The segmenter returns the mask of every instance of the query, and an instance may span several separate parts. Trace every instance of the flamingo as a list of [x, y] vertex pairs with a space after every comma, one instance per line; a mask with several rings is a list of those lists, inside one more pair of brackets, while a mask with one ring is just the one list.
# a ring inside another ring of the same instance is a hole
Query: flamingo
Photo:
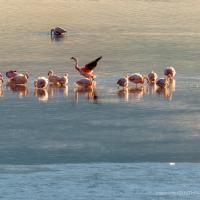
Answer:
[[128, 75], [124, 77], [119, 79], [117, 82], [117, 83], [119, 86], [117, 87], [121, 87], [120, 86], [124, 88], [127, 88], [128, 87], [128, 83], [129, 79], [128, 81]]
[[78, 81], [76, 81], [75, 85], [76, 83], [76, 86], [83, 88], [92, 88], [96, 86], [96, 82], [90, 79], [82, 79]]
[[161, 78], [156, 81], [156, 85], [160, 87], [161, 88], [167, 88], [165, 87], [169, 86], [169, 82], [167, 78]]
[[175, 69], [173, 68], [175, 67], [170, 66], [168, 67], [164, 70], [164, 75], [171, 80], [175, 77], [176, 73]]
[[56, 36], [60, 36], [64, 33], [66, 33], [66, 32], [63, 28], [59, 27], [54, 27], [56, 28], [52, 28], [51, 31], [51, 36], [55, 35]]
[[75, 67], [76, 69], [79, 73], [87, 78], [94, 80], [94, 78], [95, 78], [97, 77], [93, 74], [93, 70], [97, 65], [98, 61], [103, 57], [101, 56], [96, 59], [87, 64], [82, 67], [79, 67], [78, 63], [78, 59], [73, 57], [70, 58], [75, 61]]
[[48, 83], [48, 79], [45, 77], [38, 77], [34, 82], [34, 84], [35, 88], [42, 89], [47, 87]]
[[129, 76], [129, 81], [136, 84], [136, 88], [137, 86], [137, 84], [144, 84], [145, 78], [148, 82], [148, 78], [145, 76], [138, 73], [135, 73]]
[[3, 84], [4, 80], [3, 81], [3, 76], [0, 72], [0, 86]]
[[67, 73], [62, 76], [55, 75], [53, 71], [51, 69], [48, 73], [48, 79], [50, 83], [64, 85], [68, 84], [68, 74]]
[[156, 73], [153, 71], [151, 71], [148, 75], [148, 79], [150, 84], [155, 84], [157, 79], [158, 79], [158, 77], [157, 73]]
[[24, 74], [14, 72], [12, 76], [11, 74], [11, 77], [9, 81], [11, 84], [22, 85], [23, 85], [27, 83], [29, 77], [28, 73], [24, 73]]

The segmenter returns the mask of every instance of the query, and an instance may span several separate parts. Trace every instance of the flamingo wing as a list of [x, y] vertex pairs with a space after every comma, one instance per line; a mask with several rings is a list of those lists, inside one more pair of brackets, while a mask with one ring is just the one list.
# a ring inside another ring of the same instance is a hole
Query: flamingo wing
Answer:
[[100, 57], [99, 57], [96, 59], [85, 65], [85, 67], [86, 69], [91, 71], [92, 70], [96, 67], [98, 62], [102, 57], [101, 55]]
[[55, 30], [55, 32], [57, 32], [61, 34], [66, 32], [63, 28], [59, 27], [56, 27]]

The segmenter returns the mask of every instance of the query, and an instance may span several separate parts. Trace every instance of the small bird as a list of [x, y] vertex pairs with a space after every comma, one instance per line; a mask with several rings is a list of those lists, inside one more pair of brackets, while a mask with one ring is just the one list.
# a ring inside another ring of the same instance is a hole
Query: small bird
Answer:
[[157, 73], [156, 73], [153, 71], [151, 71], [148, 75], [148, 82], [151, 84], [155, 84], [157, 79], [158, 79], [158, 77]]
[[124, 88], [127, 88], [128, 86], [128, 81], [129, 83], [128, 77], [129, 79], [128, 75], [124, 77], [119, 79], [117, 82], [117, 83], [119, 86], [117, 87], [121, 87], [120, 86]]
[[96, 82], [90, 79], [82, 79], [78, 81], [77, 80], [75, 84], [77, 85], [75, 86], [86, 88], [92, 88], [96, 86]]
[[145, 76], [138, 73], [135, 73], [129, 76], [129, 81], [136, 84], [136, 88], [137, 86], [137, 84], [144, 84], [144, 82], [146, 79], [148, 83], [148, 78]]
[[67, 73], [63, 76], [59, 76], [55, 74], [54, 74], [53, 70], [50, 70], [48, 73], [48, 78], [49, 82], [55, 84], [64, 85], [68, 84], [68, 74]]
[[54, 27], [56, 28], [52, 28], [51, 31], [51, 36], [55, 35], [56, 36], [60, 36], [64, 33], [66, 33], [66, 30], [62, 29], [64, 28], [58, 27]]
[[90, 79], [95, 80], [93, 79], [97, 77], [93, 74], [93, 70], [97, 65], [98, 61], [103, 57], [101, 55], [100, 57], [81, 67], [79, 67], [78, 60], [77, 58], [71, 57], [71, 59], [75, 61], [75, 67], [78, 72], [85, 77]]
[[3, 76], [0, 72], [0, 87], [2, 85], [4, 81]]
[[165, 87], [169, 86], [169, 80], [166, 78], [161, 78], [156, 81], [156, 85], [160, 87], [161, 88], [167, 88]]
[[34, 82], [34, 86], [39, 89], [43, 89], [47, 87], [48, 83], [48, 79], [45, 77], [38, 77]]
[[10, 79], [9, 77], [9, 81], [11, 84], [22, 85], [23, 85], [27, 83], [29, 77], [28, 73], [20, 74], [22, 73], [16, 73], [14, 72], [12, 76], [11, 77]]
[[164, 75], [171, 80], [175, 77], [176, 73], [175, 69], [173, 68], [175, 67], [170, 66], [168, 67], [164, 70]]

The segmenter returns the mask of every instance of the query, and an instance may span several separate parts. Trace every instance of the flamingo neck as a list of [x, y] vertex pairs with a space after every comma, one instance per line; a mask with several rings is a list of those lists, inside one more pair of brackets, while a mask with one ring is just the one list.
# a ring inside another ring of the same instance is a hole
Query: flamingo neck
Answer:
[[51, 29], [51, 35], [55, 34], [54, 33], [54, 29]]
[[74, 58], [75, 63], [75, 67], [79, 72], [80, 70], [78, 63], [78, 59], [76, 58]]

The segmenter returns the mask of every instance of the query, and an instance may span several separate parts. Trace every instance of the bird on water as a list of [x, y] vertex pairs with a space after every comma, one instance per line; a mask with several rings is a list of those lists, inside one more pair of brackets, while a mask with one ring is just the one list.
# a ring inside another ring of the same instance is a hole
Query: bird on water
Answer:
[[56, 28], [52, 28], [51, 31], [51, 36], [54, 36], [52, 35], [56, 36], [60, 36], [64, 34], [65, 32], [66, 34], [66, 30], [62, 29], [64, 28], [58, 27], [54, 27]]
[[75, 69], [83, 76], [90, 79], [95, 80], [93, 79], [97, 77], [93, 74], [93, 70], [97, 65], [98, 61], [103, 57], [101, 55], [100, 57], [81, 67], [80, 67], [78, 63], [78, 59], [74, 57], [71, 57], [71, 59], [75, 61]]

